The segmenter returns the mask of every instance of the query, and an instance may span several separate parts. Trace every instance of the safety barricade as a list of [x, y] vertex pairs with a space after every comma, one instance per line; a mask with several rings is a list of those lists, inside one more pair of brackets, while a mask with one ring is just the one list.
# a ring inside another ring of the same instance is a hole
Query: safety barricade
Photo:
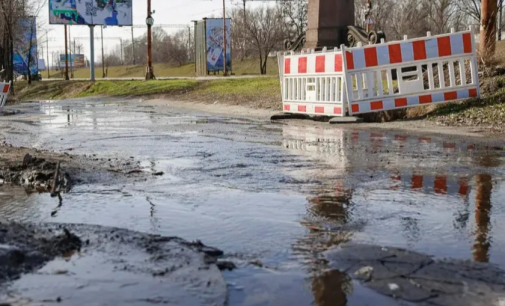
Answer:
[[337, 49], [330, 51], [323, 49], [323, 51], [317, 53], [312, 50], [307, 53], [302, 52], [301, 54], [285, 53], [284, 56], [278, 56], [282, 91], [283, 108], [285, 112], [292, 113], [298, 113], [311, 115], [344, 116], [346, 112], [345, 105], [347, 97], [344, 84], [343, 61], [342, 52]]
[[[427, 37], [397, 42], [393, 42], [354, 48], [344, 48], [344, 67], [350, 115], [403, 108], [452, 101], [456, 101], [479, 96], [479, 83], [474, 39], [472, 30], [463, 32], [432, 36], [428, 33]], [[396, 74], [397, 84], [392, 81]]]
[[350, 48], [344, 47], [330, 51], [314, 52], [295, 54], [291, 52], [279, 56], [279, 65], [284, 113], [302, 113], [312, 115], [343, 116], [398, 109], [445, 102], [457, 101], [480, 96], [475, 43], [472, 29], [466, 31], [434, 36], [429, 33], [426, 37], [400, 41]]
[[8, 97], [10, 90], [10, 83], [0, 82], [0, 112], [3, 111], [3, 108], [7, 102]]

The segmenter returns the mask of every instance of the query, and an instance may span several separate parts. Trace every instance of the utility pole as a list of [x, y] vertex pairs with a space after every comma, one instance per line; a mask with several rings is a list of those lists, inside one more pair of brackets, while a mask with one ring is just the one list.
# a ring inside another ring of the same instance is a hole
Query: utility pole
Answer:
[[[246, 0], [243, 0], [243, 22], [244, 20], [243, 28], [244, 26], [243, 31], [246, 31], [247, 24], [246, 7]], [[246, 39], [245, 35], [244, 35], [242, 55], [242, 60], [245, 59], [246, 55], [246, 48], [247, 42], [246, 44]]]
[[496, 41], [497, 11], [497, 0], [482, 0], [481, 7], [481, 20], [480, 35], [479, 48], [481, 59], [486, 62], [494, 55], [495, 51]]
[[148, 28], [147, 37], [147, 62], [148, 60], [146, 75], [146, 80], [151, 80], [155, 78], [152, 65], [152, 25], [154, 24], [154, 20], [152, 17], [151, 4], [151, 0], [147, 0], [148, 5], [147, 9], [147, 13], [148, 15], [146, 19], [146, 23]]
[[132, 44], [132, 55], [133, 63], [134, 67], [136, 65], [135, 54], [135, 48], [134, 33], [134, 29], [133, 24], [131, 28]]
[[223, 74], [224, 76], [228, 76], [227, 67], [226, 68], [227, 58], [227, 48], [226, 29], [226, 19], [225, 0], [223, 0]]
[[46, 47], [47, 61], [47, 73], [48, 79], [50, 79], [50, 75], [49, 60], [49, 51], [48, 53], [49, 47], [49, 42], [48, 44], [49, 39], [48, 35], [48, 31], [46, 29], [46, 45], [47, 49]]
[[69, 81], [68, 66], [68, 41], [67, 30], [67, 26], [66, 23], [64, 27], [65, 35], [65, 80]]
[[102, 56], [102, 78], [103, 78], [107, 77], [105, 75], [104, 52], [103, 35], [103, 26], [101, 26], [101, 40]]

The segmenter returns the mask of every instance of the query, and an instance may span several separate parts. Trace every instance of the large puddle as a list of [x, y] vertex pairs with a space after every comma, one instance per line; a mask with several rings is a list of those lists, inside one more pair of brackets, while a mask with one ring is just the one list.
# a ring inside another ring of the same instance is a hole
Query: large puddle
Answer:
[[[67, 101], [55, 103], [36, 103], [17, 106], [25, 113], [2, 119], [0, 125], [7, 143], [78, 154], [95, 154], [99, 157], [135, 157], [146, 171], [162, 171], [166, 174], [144, 182], [79, 185], [63, 197], [63, 205], [55, 210], [59, 202], [47, 195], [26, 194], [22, 190], [0, 187], [0, 214], [14, 220], [97, 224], [197, 240], [225, 250], [231, 260], [239, 263], [240, 269], [224, 274], [230, 286], [230, 305], [353, 305], [380, 298], [353, 283], [346, 275], [336, 271], [327, 271], [321, 252], [342, 242], [353, 241], [404, 247], [433, 255], [494, 263], [505, 269], [505, 225], [501, 221], [505, 216], [504, 152], [499, 144], [478, 142], [463, 138], [415, 135], [406, 133], [354, 131], [333, 126], [298, 126], [279, 124], [244, 118], [232, 118], [131, 102], [127, 105], [119, 101]], [[249, 261], [260, 261], [264, 267], [253, 266]]]

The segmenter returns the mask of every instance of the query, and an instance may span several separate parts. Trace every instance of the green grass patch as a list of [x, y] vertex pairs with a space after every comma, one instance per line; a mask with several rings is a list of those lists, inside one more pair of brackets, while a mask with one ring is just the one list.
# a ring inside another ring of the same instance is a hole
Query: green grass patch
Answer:
[[280, 91], [281, 91], [279, 79], [270, 77], [260, 77], [256, 78], [228, 79], [207, 81], [194, 92], [203, 95], [208, 95], [218, 97], [235, 96], [239, 96], [246, 99], [253, 99], [258, 97], [273, 96], [280, 96]]
[[198, 81], [188, 80], [154, 80], [152, 81], [97, 81], [84, 91], [78, 94], [77, 97], [82, 97], [103, 95], [110, 96], [139, 96], [159, 94], [179, 93], [193, 89], [198, 85]]

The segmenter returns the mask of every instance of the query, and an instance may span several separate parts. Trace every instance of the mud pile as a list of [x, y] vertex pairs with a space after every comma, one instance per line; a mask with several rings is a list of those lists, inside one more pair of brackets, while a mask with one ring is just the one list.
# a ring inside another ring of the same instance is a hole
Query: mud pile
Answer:
[[450, 306], [503, 305], [505, 301], [505, 273], [494, 265], [454, 259], [436, 259], [427, 255], [403, 249], [376, 246], [372, 245], [346, 244], [327, 252], [326, 257], [332, 268], [345, 272], [350, 276], [376, 292], [394, 298], [403, 303], [409, 303], [409, 305], [443, 305]]
[[0, 222], [0, 305], [35, 305], [53, 303], [60, 305], [145, 305], [159, 304], [184, 306], [213, 305], [225, 305], [227, 298], [227, 287], [217, 264], [222, 251], [205, 245], [200, 242], [189, 242], [180, 238], [146, 234], [120, 229], [87, 225], [28, 224], [22, 225], [14, 223]]
[[21, 186], [35, 190], [39, 192], [57, 192], [61, 191], [66, 192], [70, 190], [71, 186], [70, 178], [68, 174], [61, 170], [59, 163], [48, 161], [42, 158], [38, 158], [26, 153], [22, 161], [14, 164], [10, 163], [3, 165], [0, 164], [0, 184], [12, 184]]
[[63, 228], [57, 231], [41, 232], [37, 231], [34, 227], [28, 227], [3, 221], [5, 222], [0, 222], [0, 283], [18, 278], [21, 274], [31, 272], [40, 267], [53, 258], [73, 251], [80, 250], [82, 244], [79, 238], [67, 230]]

